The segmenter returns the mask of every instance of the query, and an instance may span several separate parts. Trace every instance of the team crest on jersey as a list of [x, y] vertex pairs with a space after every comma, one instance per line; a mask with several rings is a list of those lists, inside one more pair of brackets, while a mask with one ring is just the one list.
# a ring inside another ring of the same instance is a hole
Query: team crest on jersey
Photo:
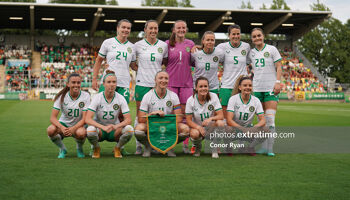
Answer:
[[163, 53], [163, 49], [160, 47], [159, 46], [158, 51], [159, 53]]
[[242, 50], [241, 53], [244, 57], [247, 53], [246, 50]]
[[270, 56], [269, 52], [265, 52], [264, 55], [265, 58], [268, 58]]
[[171, 107], [172, 106], [172, 102], [170, 100], [166, 102], [166, 106]]
[[213, 59], [214, 62], [217, 62], [218, 61], [218, 57], [216, 55]]
[[160, 126], [159, 129], [160, 133], [165, 133], [166, 131], [166, 127], [164, 126]]
[[130, 47], [127, 48], [128, 53], [132, 53], [132, 48]]
[[255, 107], [254, 106], [250, 106], [249, 109], [250, 112], [254, 112], [255, 111]]
[[119, 105], [118, 104], [114, 104], [113, 107], [114, 110], [118, 110], [119, 109]]
[[213, 111], [214, 109], [214, 107], [211, 103], [208, 107], [209, 112], [210, 111]]
[[84, 102], [80, 102], [79, 104], [79, 108], [83, 108], [85, 105], [85, 103]]
[[186, 47], [186, 52], [190, 52], [190, 47]]

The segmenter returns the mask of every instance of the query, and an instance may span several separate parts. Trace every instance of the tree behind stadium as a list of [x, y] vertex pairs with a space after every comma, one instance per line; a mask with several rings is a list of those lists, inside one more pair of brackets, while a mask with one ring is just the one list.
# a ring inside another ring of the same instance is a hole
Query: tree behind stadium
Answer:
[[[301, 51], [314, 65], [324, 75], [337, 78], [337, 82], [344, 83], [350, 83], [350, 44], [349, 40], [350, 36], [350, 19], [346, 24], [342, 24], [342, 22], [332, 17], [331, 18], [319, 25], [311, 31], [304, 35], [297, 43], [298, 46]], [[318, 1], [310, 6], [312, 11], [331, 11], [328, 7]]]

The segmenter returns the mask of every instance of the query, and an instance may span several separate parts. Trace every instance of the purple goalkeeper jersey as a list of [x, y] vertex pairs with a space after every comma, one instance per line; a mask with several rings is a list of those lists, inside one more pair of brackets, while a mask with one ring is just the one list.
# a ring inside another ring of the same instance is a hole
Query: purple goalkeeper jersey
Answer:
[[166, 68], [167, 73], [168, 71], [169, 77], [169, 81], [168, 86], [171, 87], [188, 87], [192, 88], [193, 86], [193, 81], [191, 71], [191, 52], [190, 52], [193, 46], [195, 45], [193, 41], [186, 39], [185, 38], [184, 42], [175, 44], [175, 47], [171, 47], [169, 44], [169, 40], [165, 41], [168, 45], [168, 64]]

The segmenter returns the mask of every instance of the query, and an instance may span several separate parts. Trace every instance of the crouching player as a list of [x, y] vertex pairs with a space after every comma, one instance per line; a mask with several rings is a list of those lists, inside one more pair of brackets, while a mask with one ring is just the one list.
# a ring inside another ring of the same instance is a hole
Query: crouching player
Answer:
[[[147, 138], [146, 129], [147, 131], [146, 118], [147, 114], [150, 115], [156, 115], [163, 116], [169, 114], [181, 114], [181, 110], [180, 103], [178, 96], [173, 92], [167, 89], [169, 78], [169, 74], [165, 71], [161, 71], [156, 74], [155, 79], [155, 88], [146, 93], [141, 102], [140, 109], [138, 114], [138, 118], [139, 124], [135, 128], [135, 135], [138, 141], [142, 143], [145, 147], [142, 157], [150, 157], [152, 149]], [[180, 122], [182, 121], [182, 117], [177, 117], [178, 128], [179, 132], [178, 139], [178, 143], [182, 142], [187, 138], [189, 134], [189, 130], [188, 126]], [[168, 151], [167, 153], [169, 157], [175, 157], [176, 155], [173, 150]]]
[[[118, 142], [114, 148], [114, 157], [118, 158], [122, 157], [120, 150], [131, 138], [134, 131], [131, 125], [131, 118], [128, 105], [124, 97], [115, 91], [117, 84], [117, 79], [113, 71], [107, 70], [105, 75], [103, 79], [103, 84], [105, 88], [105, 91], [99, 93], [94, 96], [88, 109], [86, 117], [86, 123], [89, 125], [87, 129], [87, 137], [93, 148], [92, 158], [100, 158], [100, 149], [99, 142], [106, 140], [110, 142]], [[121, 112], [123, 115], [124, 119], [121, 123], [118, 117]], [[94, 114], [95, 118], [93, 120]]]
[[[252, 81], [249, 77], [241, 75], [237, 80], [234, 89], [233, 94], [234, 95], [230, 97], [227, 108], [227, 122], [228, 126], [234, 127], [239, 132], [246, 132], [255, 133], [261, 131], [269, 131], [265, 126], [264, 128], [266, 122], [262, 105], [259, 99], [252, 95]], [[265, 138], [256, 138], [254, 135], [250, 138], [238, 138], [238, 140], [245, 141], [249, 141], [250, 143], [248, 148], [244, 148], [252, 155], [255, 155], [255, 146], [265, 140]], [[255, 113], [258, 117], [258, 123], [252, 127], [252, 123]]]
[[[65, 158], [67, 151], [65, 146], [62, 141], [64, 137], [73, 136], [77, 143], [77, 157], [81, 158], [85, 157], [83, 150], [83, 145], [85, 141], [86, 135], [86, 131], [83, 126], [85, 122], [84, 121], [85, 114], [90, 102], [90, 96], [88, 92], [81, 91], [81, 77], [77, 73], [73, 73], [69, 75], [66, 86], [56, 95], [54, 99], [54, 103], [50, 119], [51, 125], [47, 129], [47, 133], [52, 142], [58, 146], [60, 150], [59, 153], [58, 158]], [[57, 119], [58, 115], [61, 110], [62, 113], [58, 121]]]
[[[216, 126], [224, 127], [223, 117], [223, 113], [221, 105], [219, 99], [215, 93], [209, 92], [209, 82], [207, 78], [201, 76], [196, 80], [195, 84], [195, 88], [194, 95], [188, 98], [186, 105], [186, 119], [187, 123], [190, 128], [190, 135], [192, 142], [195, 146], [196, 150], [195, 151], [194, 156], [199, 157], [201, 151], [202, 141], [205, 136], [206, 132], [205, 127], [212, 124], [214, 121], [213, 126], [218, 127]], [[212, 157], [214, 158], [218, 158], [217, 148], [213, 148]]]

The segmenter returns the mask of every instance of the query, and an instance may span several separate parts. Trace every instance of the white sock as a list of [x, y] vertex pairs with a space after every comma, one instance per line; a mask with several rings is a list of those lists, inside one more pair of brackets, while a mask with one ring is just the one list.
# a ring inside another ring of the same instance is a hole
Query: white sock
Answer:
[[[276, 110], [269, 109], [265, 111], [266, 118], [266, 125], [272, 133], [275, 132], [275, 120]], [[271, 138], [267, 138], [267, 140], [266, 140], [268, 153], [272, 153], [273, 151], [274, 139], [272, 136]]]
[[122, 130], [122, 135], [120, 136], [118, 144], [116, 146], [119, 148], [123, 147], [127, 142], [129, 142], [134, 132], [134, 130], [132, 126], [130, 125], [125, 126]]
[[79, 139], [75, 138], [76, 144], [77, 142], [76, 148], [82, 150], [83, 149], [83, 145], [85, 141], [85, 137], [84, 139]]
[[98, 136], [97, 129], [95, 127], [91, 126], [90, 125], [87, 129], [87, 137], [89, 141], [93, 146], [94, 148], [99, 147], [99, 143], [98, 142], [99, 138]]
[[[142, 147], [142, 145], [137, 139], [136, 141], [136, 150], [138, 147]], [[135, 117], [134, 126], [135, 128], [138, 124], [138, 117]]]
[[135, 136], [137, 140], [140, 143], [145, 145], [147, 140], [146, 133], [144, 131], [136, 130], [135, 131]]
[[55, 134], [57, 135], [50, 137], [49, 135], [49, 137], [53, 143], [61, 149], [61, 150], [66, 149], [65, 145], [63, 143], [62, 138], [60, 134]]

